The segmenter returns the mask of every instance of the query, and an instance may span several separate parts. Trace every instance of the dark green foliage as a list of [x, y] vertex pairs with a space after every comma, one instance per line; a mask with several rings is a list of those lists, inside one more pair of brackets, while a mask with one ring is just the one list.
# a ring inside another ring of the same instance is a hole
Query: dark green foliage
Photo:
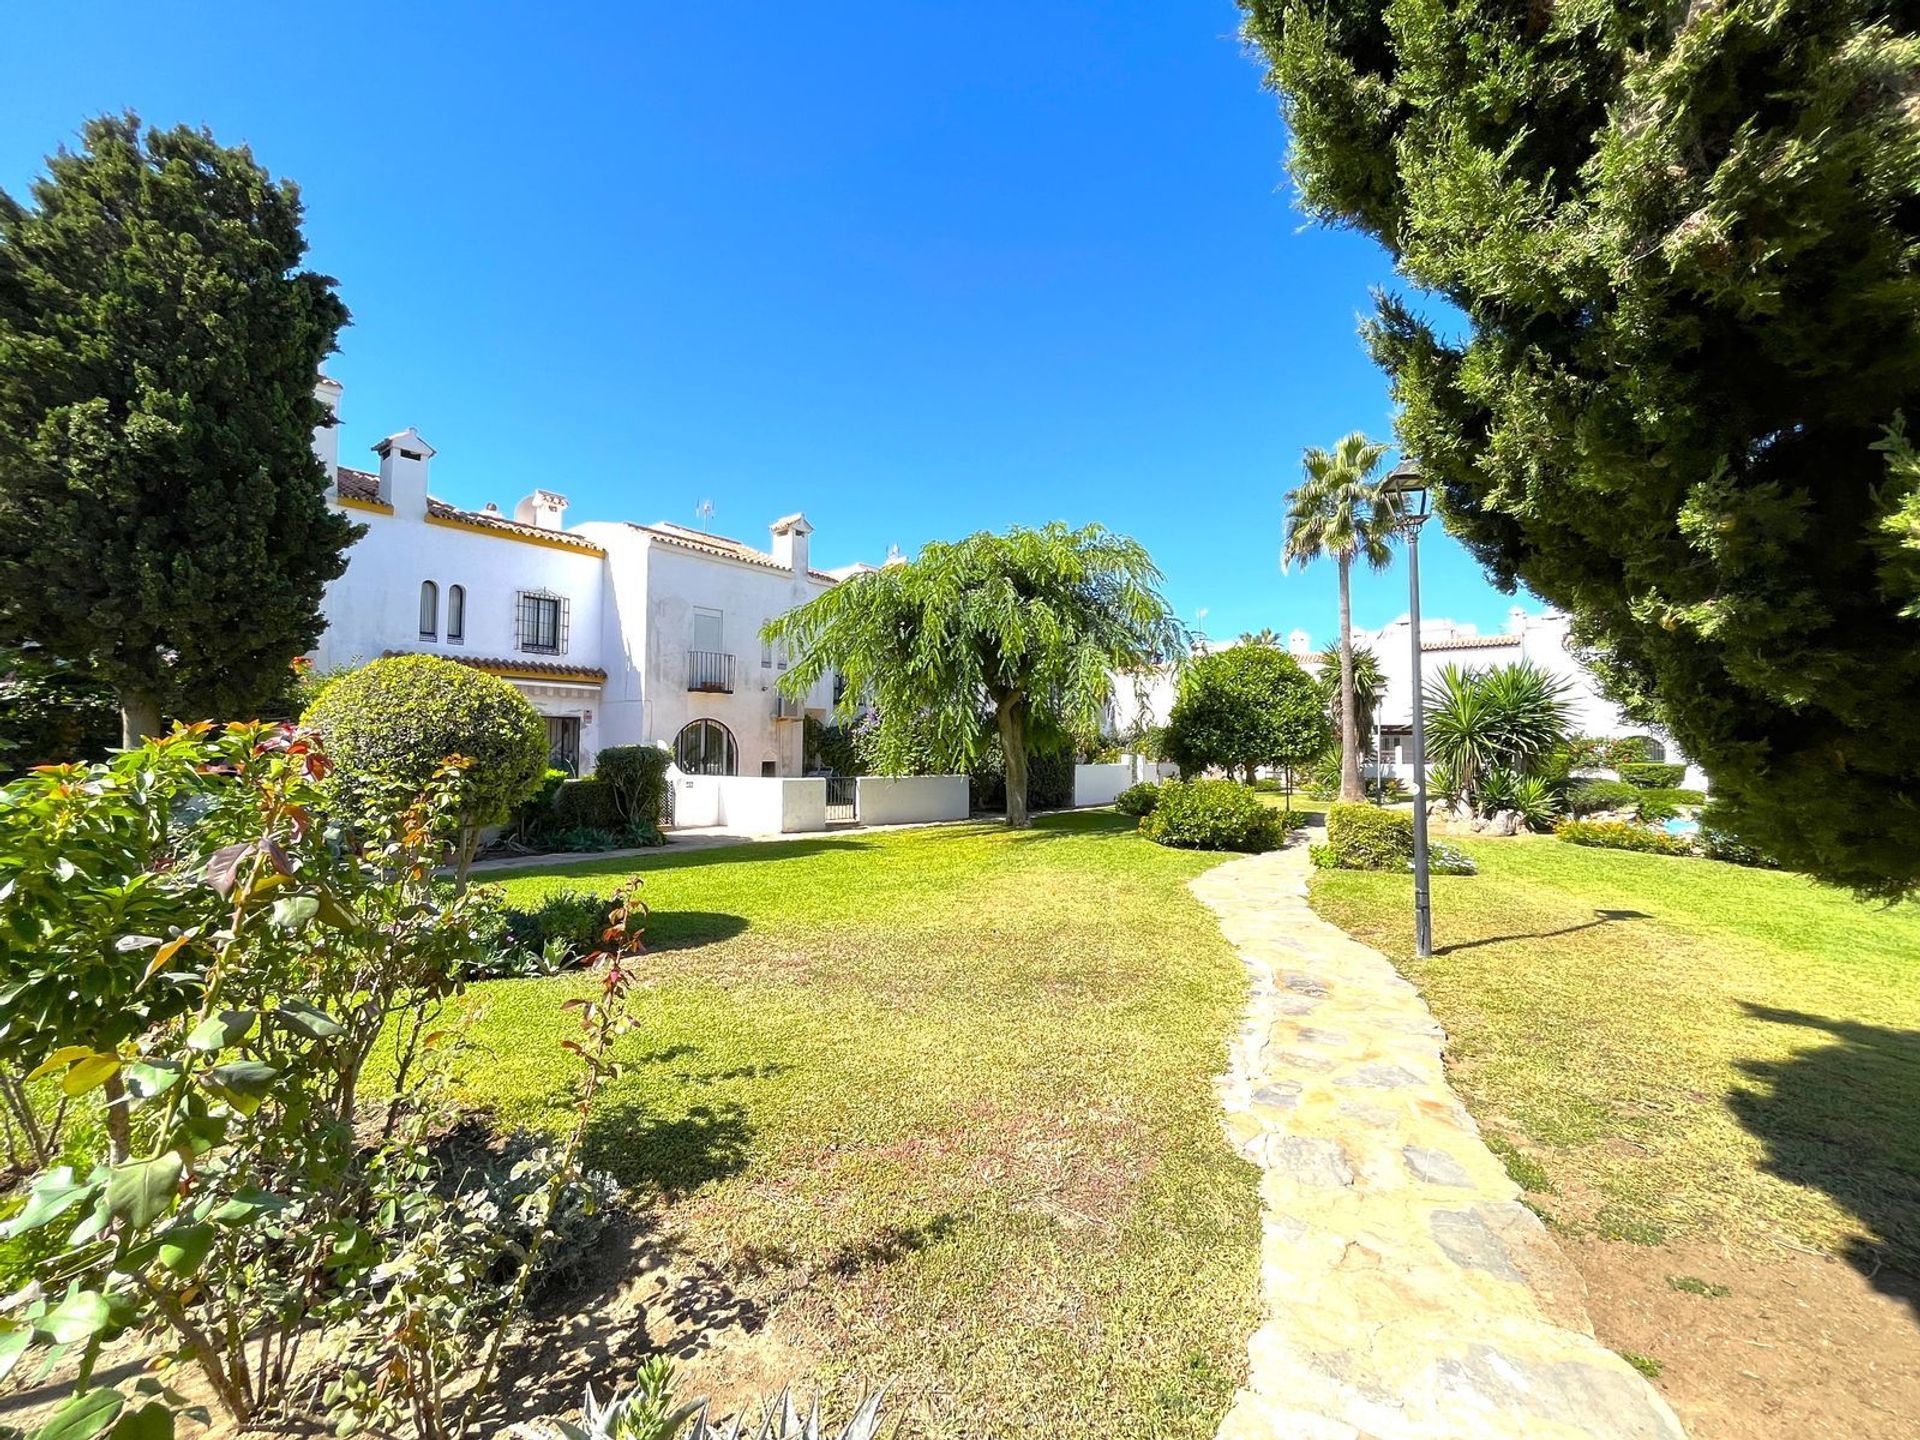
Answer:
[[1308, 765], [1325, 750], [1332, 735], [1322, 695], [1312, 678], [1286, 652], [1266, 645], [1241, 645], [1197, 658], [1184, 670], [1163, 743], [1167, 756], [1187, 777], [1216, 767], [1251, 778], [1254, 768], [1262, 766], [1288, 768]]
[[615, 812], [623, 829], [635, 830], [658, 826], [664, 813], [670, 753], [655, 745], [630, 745], [603, 748], [596, 755], [594, 777], [611, 788]]
[[1757, 847], [1743, 841], [1726, 828], [1711, 805], [1700, 817], [1700, 827], [1696, 840], [1696, 850], [1706, 858], [1753, 868], [1776, 869], [1783, 868], [1778, 859]]
[[581, 960], [599, 948], [602, 934], [608, 923], [608, 901], [604, 896], [563, 887], [547, 893], [536, 908], [525, 909], [508, 906], [503, 912], [509, 936], [515, 944], [531, 952], [544, 953], [551, 942], [562, 942], [573, 960]]
[[1676, 818], [1679, 808], [1654, 792], [1645, 790], [1639, 792], [1634, 808], [1635, 819], [1643, 824], [1653, 824]]
[[461, 783], [466, 824], [470, 828], [500, 823], [539, 785], [547, 767], [548, 748], [544, 724], [529, 702], [506, 681], [452, 661], [426, 656], [404, 656], [377, 661], [334, 681], [304, 718], [304, 723], [319, 731], [339, 769], [334, 784], [349, 809], [365, 811], [383, 782], [422, 789], [443, 760], [458, 754], [472, 761]]
[[[1027, 763], [1028, 805], [1032, 811], [1063, 809], [1072, 806], [1074, 761], [1071, 751], [1045, 754], [1029, 753]], [[1004, 810], [1007, 802], [1005, 769], [997, 737], [988, 743], [979, 759], [968, 771], [971, 810], [983, 814]], [[928, 769], [918, 773], [939, 773]]]
[[1643, 793], [1639, 788], [1623, 781], [1588, 780], [1574, 783], [1566, 792], [1567, 811], [1576, 818], [1604, 811], [1632, 809], [1639, 803]]
[[1581, 845], [1668, 855], [1688, 855], [1693, 852], [1688, 840], [1637, 823], [1570, 820], [1559, 823], [1554, 832], [1559, 839]]
[[0, 650], [0, 780], [36, 765], [100, 760], [122, 738], [114, 692], [81, 669], [34, 646]]
[[1670, 789], [1678, 786], [1685, 773], [1684, 765], [1652, 762], [1627, 762], [1617, 766], [1621, 780], [1642, 789]]
[[805, 768], [810, 771], [821, 770], [838, 776], [857, 776], [869, 773], [853, 730], [843, 726], [825, 724], [810, 715], [804, 721], [805, 737]]
[[1157, 805], [1141, 820], [1140, 833], [1156, 843], [1175, 848], [1256, 852], [1279, 848], [1286, 838], [1282, 814], [1263, 803], [1251, 788], [1231, 779], [1163, 782]]
[[324, 502], [329, 480], [310, 445], [325, 412], [313, 393], [319, 368], [348, 317], [330, 278], [297, 269], [306, 251], [297, 188], [269, 177], [245, 149], [226, 149], [192, 128], [146, 132], [131, 118], [88, 121], [81, 150], [52, 156], [27, 205], [0, 194], [0, 633], [30, 638], [111, 686], [136, 730], [156, 730], [161, 716], [254, 715], [283, 685], [289, 660], [319, 639], [322, 587], [342, 573], [355, 529]]
[[1161, 782], [1144, 782], [1130, 787], [1120, 793], [1114, 801], [1114, 807], [1119, 813], [1141, 817], [1151, 814], [1158, 804], [1162, 787]]
[[574, 829], [590, 829], [610, 832], [619, 828], [621, 821], [614, 787], [598, 776], [564, 781], [553, 795], [546, 833], [551, 834]]
[[1329, 807], [1327, 825], [1328, 841], [1316, 850], [1315, 862], [1325, 868], [1376, 870], [1404, 870], [1411, 864], [1414, 840], [1411, 813], [1363, 804], [1336, 803]]
[[1390, 250], [1406, 283], [1441, 297], [1467, 319], [1460, 337], [1385, 294], [1368, 339], [1391, 378], [1401, 440], [1440, 489], [1446, 523], [1503, 585], [1521, 584], [1571, 612], [1613, 690], [1707, 770], [1731, 828], [1797, 868], [1868, 893], [1897, 896], [1920, 884], [1920, 753], [1910, 742], [1920, 687], [1920, 460], [1890, 429], [1920, 408], [1920, 138], [1912, 81], [1920, 66], [1914, 7], [1867, 0], [1733, 0], [1715, 5], [1483, 5], [1441, 0], [1241, 0], [1287, 114], [1302, 204], [1315, 217], [1364, 230]]
[[[1186, 636], [1159, 591], [1160, 575], [1140, 543], [1092, 524], [1075, 530], [1057, 522], [1037, 529], [1016, 527], [1003, 534], [977, 533], [955, 543], [929, 543], [916, 559], [853, 577], [767, 624], [763, 638], [786, 643], [796, 658], [780, 684], [788, 695], [801, 696], [831, 671], [839, 672], [848, 697], [872, 697], [885, 728], [902, 726], [924, 746], [931, 773], [972, 769], [996, 734], [1010, 763], [1003, 787], [1009, 824], [1023, 827], [1041, 800], [1030, 796], [1025, 756], [1095, 731], [1111, 691], [1113, 673], [1154, 665], [1184, 651]], [[881, 772], [914, 773], [883, 762]]]

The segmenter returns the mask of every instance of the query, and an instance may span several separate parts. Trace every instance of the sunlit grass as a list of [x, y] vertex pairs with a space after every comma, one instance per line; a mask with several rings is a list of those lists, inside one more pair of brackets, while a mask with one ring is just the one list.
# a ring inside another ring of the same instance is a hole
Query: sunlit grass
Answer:
[[[1242, 968], [1184, 882], [1219, 858], [1162, 849], [1136, 838], [1126, 816], [1051, 816], [1025, 835], [990, 825], [746, 846], [570, 866], [503, 882], [517, 902], [559, 883], [610, 890], [634, 873], [652, 910], [639, 1031], [621, 1047], [630, 1068], [608, 1094], [591, 1156], [661, 1207], [672, 1230], [770, 1309], [825, 1377], [893, 1382], [902, 1409], [929, 1433], [1211, 1436], [1240, 1375], [1256, 1306], [1256, 1174], [1228, 1151], [1211, 1085], [1245, 996]], [[557, 1004], [590, 982], [576, 977], [481, 986], [487, 1059], [467, 1073], [469, 1096], [507, 1122], [560, 1126], [564, 1063], [556, 1047], [571, 1025]]]
[[1409, 878], [1353, 872], [1316, 872], [1310, 893], [1319, 913], [1384, 950], [1420, 986], [1449, 1033], [1452, 1074], [1476, 1115], [1558, 1193], [1533, 1198], [1563, 1223], [1613, 1238], [1652, 1242], [1706, 1232], [1743, 1244], [1781, 1238], [1836, 1251], [1866, 1246], [1911, 1269], [1920, 1261], [1920, 906], [1867, 906], [1796, 876], [1701, 861], [1588, 849], [1540, 838], [1464, 844], [1482, 866], [1478, 877], [1434, 879], [1436, 958], [1412, 960]]

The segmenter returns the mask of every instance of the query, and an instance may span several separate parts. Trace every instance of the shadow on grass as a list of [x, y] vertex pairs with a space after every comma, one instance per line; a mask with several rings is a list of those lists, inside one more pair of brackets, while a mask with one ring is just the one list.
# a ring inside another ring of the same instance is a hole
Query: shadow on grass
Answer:
[[873, 849], [872, 841], [830, 837], [816, 839], [748, 841], [719, 844], [689, 844], [680, 849], [673, 842], [643, 854], [596, 859], [591, 856], [540, 861], [475, 874], [476, 884], [532, 877], [589, 878], [616, 878], [711, 864], [790, 860], [827, 852]]
[[1652, 915], [1646, 912], [1628, 909], [1595, 909], [1595, 919], [1546, 931], [1523, 932], [1485, 937], [1436, 948], [1435, 955], [1447, 955], [1471, 949], [1505, 943], [1560, 937], [1593, 929], [1617, 922], [1653, 919]]
[[663, 1117], [641, 1103], [604, 1099], [597, 1107], [585, 1135], [584, 1156], [587, 1165], [609, 1171], [625, 1186], [668, 1200], [675, 1200], [708, 1183], [737, 1174], [745, 1168], [751, 1132], [744, 1106], [730, 1100], [689, 1106], [681, 1116]]
[[1920, 1317], [1920, 1134], [1913, 1119], [1920, 1108], [1920, 1032], [1824, 1017], [1740, 1001], [1747, 1014], [1757, 1020], [1815, 1031], [1830, 1038], [1780, 1059], [1738, 1061], [1737, 1069], [1759, 1083], [1729, 1092], [1731, 1112], [1767, 1147], [1762, 1168], [1785, 1181], [1824, 1192], [1858, 1221], [1864, 1232], [1844, 1244], [1840, 1254], [1880, 1291], [1903, 1301]]
[[733, 938], [749, 929], [749, 921], [744, 917], [730, 913], [661, 909], [649, 910], [645, 925], [644, 938], [648, 951], [688, 949]]

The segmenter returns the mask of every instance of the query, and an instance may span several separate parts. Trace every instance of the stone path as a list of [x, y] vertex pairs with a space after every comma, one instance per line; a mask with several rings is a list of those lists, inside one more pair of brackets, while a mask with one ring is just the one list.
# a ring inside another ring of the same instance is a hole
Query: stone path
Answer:
[[1191, 882], [1252, 973], [1252, 999], [1221, 1087], [1231, 1137], [1263, 1170], [1262, 1323], [1250, 1341], [1250, 1375], [1218, 1432], [1223, 1440], [1685, 1440], [1670, 1408], [1635, 1370], [1593, 1338], [1579, 1278], [1484, 1142], [1443, 1075], [1443, 1032], [1416, 991], [1383, 957], [1312, 914], [1305, 899], [1306, 846], [1224, 863]]

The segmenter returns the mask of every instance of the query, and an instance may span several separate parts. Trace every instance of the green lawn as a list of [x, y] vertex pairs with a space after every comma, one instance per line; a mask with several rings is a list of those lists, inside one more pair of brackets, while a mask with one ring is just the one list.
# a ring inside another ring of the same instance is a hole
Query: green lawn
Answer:
[[[1132, 819], [1100, 813], [1049, 817], [1024, 835], [984, 826], [845, 836], [570, 865], [503, 882], [518, 901], [559, 883], [608, 889], [637, 872], [652, 910], [641, 1028], [622, 1047], [630, 1068], [607, 1094], [591, 1156], [661, 1208], [670, 1231], [768, 1309], [815, 1368], [796, 1380], [892, 1381], [897, 1410], [927, 1433], [1210, 1437], [1242, 1372], [1257, 1302], [1257, 1174], [1228, 1150], [1211, 1084], [1244, 1001], [1244, 971], [1184, 882], [1220, 859], [1158, 848], [1134, 836]], [[573, 1031], [558, 1003], [591, 982], [575, 977], [481, 985], [487, 1058], [467, 1074], [469, 1096], [507, 1123], [562, 1126], [558, 1042]]]
[[1316, 872], [1310, 893], [1320, 914], [1383, 949], [1420, 988], [1449, 1032], [1452, 1076], [1485, 1129], [1520, 1153], [1511, 1166], [1543, 1210], [1571, 1228], [1648, 1243], [1706, 1233], [1745, 1246], [1780, 1239], [1920, 1270], [1920, 906], [1868, 907], [1796, 876], [1699, 861], [1590, 849], [1542, 838], [1464, 844], [1482, 866], [1478, 877], [1434, 879], [1435, 958], [1411, 959], [1410, 880], [1378, 873]]

